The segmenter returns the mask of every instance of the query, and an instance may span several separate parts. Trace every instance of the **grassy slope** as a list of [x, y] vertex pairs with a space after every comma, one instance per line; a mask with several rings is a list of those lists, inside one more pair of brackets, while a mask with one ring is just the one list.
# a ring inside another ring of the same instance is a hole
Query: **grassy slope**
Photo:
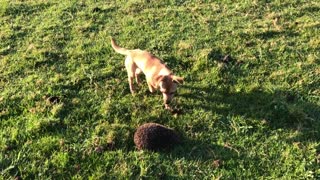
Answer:
[[[221, 177], [225, 179], [279, 178], [290, 179], [320, 178], [319, 162], [320, 116], [320, 72], [319, 68], [320, 48], [320, 3], [316, 1], [273, 1], [266, 3], [262, 1], [219, 1], [215, 2], [170, 0], [162, 1], [131, 0], [127, 1], [71, 1], [27, 0], [27, 1], [0, 2], [0, 172], [3, 179], [15, 177], [29, 178], [88, 177], [94, 178], [119, 177], [207, 179]], [[124, 47], [146, 49], [165, 60], [177, 75], [185, 76], [186, 84], [180, 87], [176, 106], [184, 110], [181, 115], [173, 115], [163, 109], [160, 94], [148, 96], [146, 83], [139, 87], [139, 93], [134, 97], [130, 96], [122, 55], [117, 54], [110, 48], [109, 35], [114, 36]], [[144, 122], [157, 122], [174, 128], [186, 138], [185, 143], [170, 152], [140, 152], [135, 150], [132, 138], [135, 128]], [[45, 101], [48, 96], [58, 96], [61, 101], [55, 105]], [[220, 59], [230, 54], [229, 62], [225, 63]]]

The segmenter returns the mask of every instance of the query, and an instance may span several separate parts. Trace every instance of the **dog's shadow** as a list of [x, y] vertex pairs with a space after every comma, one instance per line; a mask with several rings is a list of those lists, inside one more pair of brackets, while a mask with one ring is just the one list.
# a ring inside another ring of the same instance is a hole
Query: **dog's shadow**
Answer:
[[185, 85], [184, 88], [188, 88], [189, 92], [180, 94], [178, 95], [185, 98], [185, 102], [193, 102], [191, 103], [184, 103], [183, 105], [185, 113], [191, 112], [195, 109], [199, 109], [219, 114], [225, 117], [231, 115], [238, 116], [242, 116], [249, 119], [257, 119], [262, 121], [266, 121], [271, 129], [277, 129], [281, 128], [286, 129], [299, 129], [302, 133], [301, 137], [315, 140], [320, 138], [320, 133], [315, 129], [320, 128], [320, 107], [313, 103], [306, 101], [299, 93], [291, 91], [276, 91], [272, 93], [266, 92], [259, 90], [254, 90], [250, 92], [231, 92], [227, 89], [217, 89], [210, 87], [194, 87]]

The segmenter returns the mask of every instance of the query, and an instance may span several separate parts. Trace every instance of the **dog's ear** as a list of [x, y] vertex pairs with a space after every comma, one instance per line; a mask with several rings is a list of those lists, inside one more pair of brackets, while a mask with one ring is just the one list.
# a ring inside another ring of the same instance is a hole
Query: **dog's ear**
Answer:
[[175, 82], [179, 84], [183, 84], [184, 80], [182, 77], [174, 76], [172, 76], [173, 83], [174, 82]]

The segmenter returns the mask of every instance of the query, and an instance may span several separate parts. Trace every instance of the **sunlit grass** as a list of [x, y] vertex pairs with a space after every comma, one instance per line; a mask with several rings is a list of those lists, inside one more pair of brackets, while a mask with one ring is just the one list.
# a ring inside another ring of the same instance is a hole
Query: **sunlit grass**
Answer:
[[[0, 173], [2, 179], [18, 178], [27, 179], [73, 178], [112, 179], [220, 179], [320, 179], [319, 163], [320, 115], [320, 54], [319, 35], [320, 4], [316, 1], [236, 1], [205, 2], [201, 1], [110, 1], [41, 1], [29, 0], [25, 1], [4, 1], [0, 3]], [[145, 79], [138, 89], [136, 96], [130, 95], [124, 63], [125, 57], [114, 52], [109, 43], [109, 36], [116, 38], [120, 45], [131, 49], [136, 48], [146, 49], [164, 60], [175, 74], [185, 77], [185, 84], [179, 87], [174, 106], [182, 112], [174, 115], [163, 108], [161, 93], [149, 94]], [[159, 152], [137, 151], [133, 142], [133, 135], [136, 128], [145, 122], [156, 122], [173, 128], [184, 138], [184, 142], [170, 152]]]

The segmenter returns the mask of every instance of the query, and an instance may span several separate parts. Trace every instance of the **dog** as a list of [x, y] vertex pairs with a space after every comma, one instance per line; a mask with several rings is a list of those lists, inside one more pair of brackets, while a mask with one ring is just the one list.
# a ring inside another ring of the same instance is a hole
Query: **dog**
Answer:
[[133, 95], [135, 92], [133, 85], [134, 78], [138, 85], [140, 82], [139, 75], [142, 71], [145, 75], [149, 90], [152, 93], [159, 89], [163, 96], [164, 105], [166, 109], [171, 109], [169, 105], [171, 102], [177, 90], [178, 84], [183, 84], [184, 80], [182, 77], [176, 76], [172, 73], [170, 69], [158, 58], [152, 54], [146, 51], [138, 49], [131, 50], [118, 46], [114, 39], [111, 36], [111, 43], [112, 47], [116, 52], [126, 56], [125, 62], [125, 66], [127, 71], [130, 91]]

